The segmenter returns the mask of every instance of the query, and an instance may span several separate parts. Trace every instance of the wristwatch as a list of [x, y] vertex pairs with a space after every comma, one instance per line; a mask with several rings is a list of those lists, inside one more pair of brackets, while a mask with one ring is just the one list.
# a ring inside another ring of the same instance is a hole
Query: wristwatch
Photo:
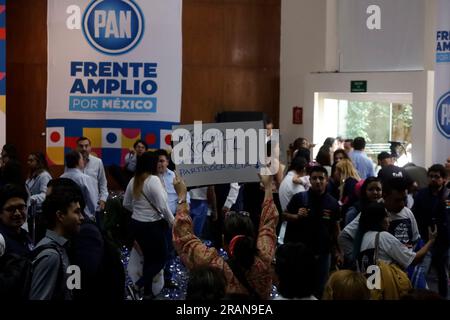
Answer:
[[178, 202], [178, 204], [186, 203], [186, 199], [179, 199]]

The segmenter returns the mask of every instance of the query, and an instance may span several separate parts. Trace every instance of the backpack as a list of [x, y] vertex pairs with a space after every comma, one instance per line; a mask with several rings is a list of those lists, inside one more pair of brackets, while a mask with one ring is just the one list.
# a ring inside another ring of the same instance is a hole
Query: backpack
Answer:
[[[73, 296], [74, 300], [87, 300], [98, 299], [112, 301], [124, 300], [125, 271], [122, 264], [120, 251], [116, 244], [109, 237], [106, 233], [100, 229], [96, 223], [88, 219], [83, 222], [79, 236], [72, 239], [72, 246], [69, 255], [70, 261], [81, 267], [81, 290], [73, 290]], [[93, 243], [93, 239], [99, 246], [92, 247]], [[92, 258], [99, 260], [90, 260]], [[94, 254], [95, 257], [89, 256]]]
[[52, 249], [58, 252], [61, 260], [60, 267], [60, 274], [62, 277], [62, 258], [59, 249], [55, 243], [49, 243], [38, 247], [31, 251], [28, 255], [22, 256], [16, 254], [8, 253], [0, 258], [0, 300], [28, 300], [31, 287], [32, 275], [32, 263], [37, 256], [43, 251], [47, 249]]
[[115, 243], [118, 248], [124, 245], [128, 247], [132, 247], [133, 241], [129, 227], [131, 219], [131, 212], [125, 209], [122, 204], [123, 200], [123, 195], [118, 195], [109, 198], [106, 203], [105, 210], [101, 213], [101, 217], [99, 227], [102, 232], [107, 234], [105, 235]]

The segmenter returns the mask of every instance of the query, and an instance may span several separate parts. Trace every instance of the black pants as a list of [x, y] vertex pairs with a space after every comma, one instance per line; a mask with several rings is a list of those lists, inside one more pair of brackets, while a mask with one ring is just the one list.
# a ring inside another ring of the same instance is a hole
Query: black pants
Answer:
[[168, 258], [167, 233], [168, 226], [166, 221], [162, 220], [154, 222], [142, 222], [132, 219], [131, 222], [131, 228], [135, 238], [141, 249], [144, 257], [143, 276], [136, 284], [140, 286], [144, 286], [144, 294], [147, 295], [152, 294], [152, 284], [154, 276], [160, 272], [164, 267]]

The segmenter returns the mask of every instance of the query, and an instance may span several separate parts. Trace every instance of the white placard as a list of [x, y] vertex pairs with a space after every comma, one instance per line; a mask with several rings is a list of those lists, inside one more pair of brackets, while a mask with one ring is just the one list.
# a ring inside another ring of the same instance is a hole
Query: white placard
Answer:
[[[255, 182], [259, 181], [258, 175], [260, 167], [259, 156], [260, 148], [265, 148], [265, 141], [260, 138], [259, 134], [263, 134], [263, 121], [256, 121], [254, 122], [240, 122], [218, 123], [202, 124], [202, 132], [206, 139], [199, 141], [194, 138], [194, 125], [187, 125], [173, 126], [173, 133], [177, 129], [186, 129], [190, 134], [192, 145], [192, 164], [181, 164], [177, 165], [177, 172], [183, 179], [187, 186], [198, 186], [237, 182]], [[242, 129], [244, 134], [256, 131], [257, 141], [246, 138], [245, 146], [237, 144], [237, 139], [227, 139], [227, 129], [231, 130]], [[218, 152], [218, 157], [222, 158], [222, 163], [207, 164], [204, 158], [205, 152], [209, 154], [215, 147]], [[220, 133], [221, 141], [216, 140], [217, 134], [207, 135], [208, 129], [217, 129]], [[244, 161], [238, 161], [237, 156], [238, 152], [245, 152]], [[174, 150], [172, 160], [176, 150], [178, 142], [174, 142]], [[230, 160], [232, 152], [234, 155], [233, 160], [227, 162], [227, 155]], [[257, 160], [253, 162], [255, 155]]]

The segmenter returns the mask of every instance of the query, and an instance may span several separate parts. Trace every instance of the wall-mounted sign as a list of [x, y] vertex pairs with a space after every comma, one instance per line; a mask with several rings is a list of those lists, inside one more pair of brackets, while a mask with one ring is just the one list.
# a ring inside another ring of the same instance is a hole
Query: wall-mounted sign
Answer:
[[367, 81], [365, 80], [360, 80], [356, 81], [351, 81], [351, 92], [359, 93], [363, 92], [367, 92]]

